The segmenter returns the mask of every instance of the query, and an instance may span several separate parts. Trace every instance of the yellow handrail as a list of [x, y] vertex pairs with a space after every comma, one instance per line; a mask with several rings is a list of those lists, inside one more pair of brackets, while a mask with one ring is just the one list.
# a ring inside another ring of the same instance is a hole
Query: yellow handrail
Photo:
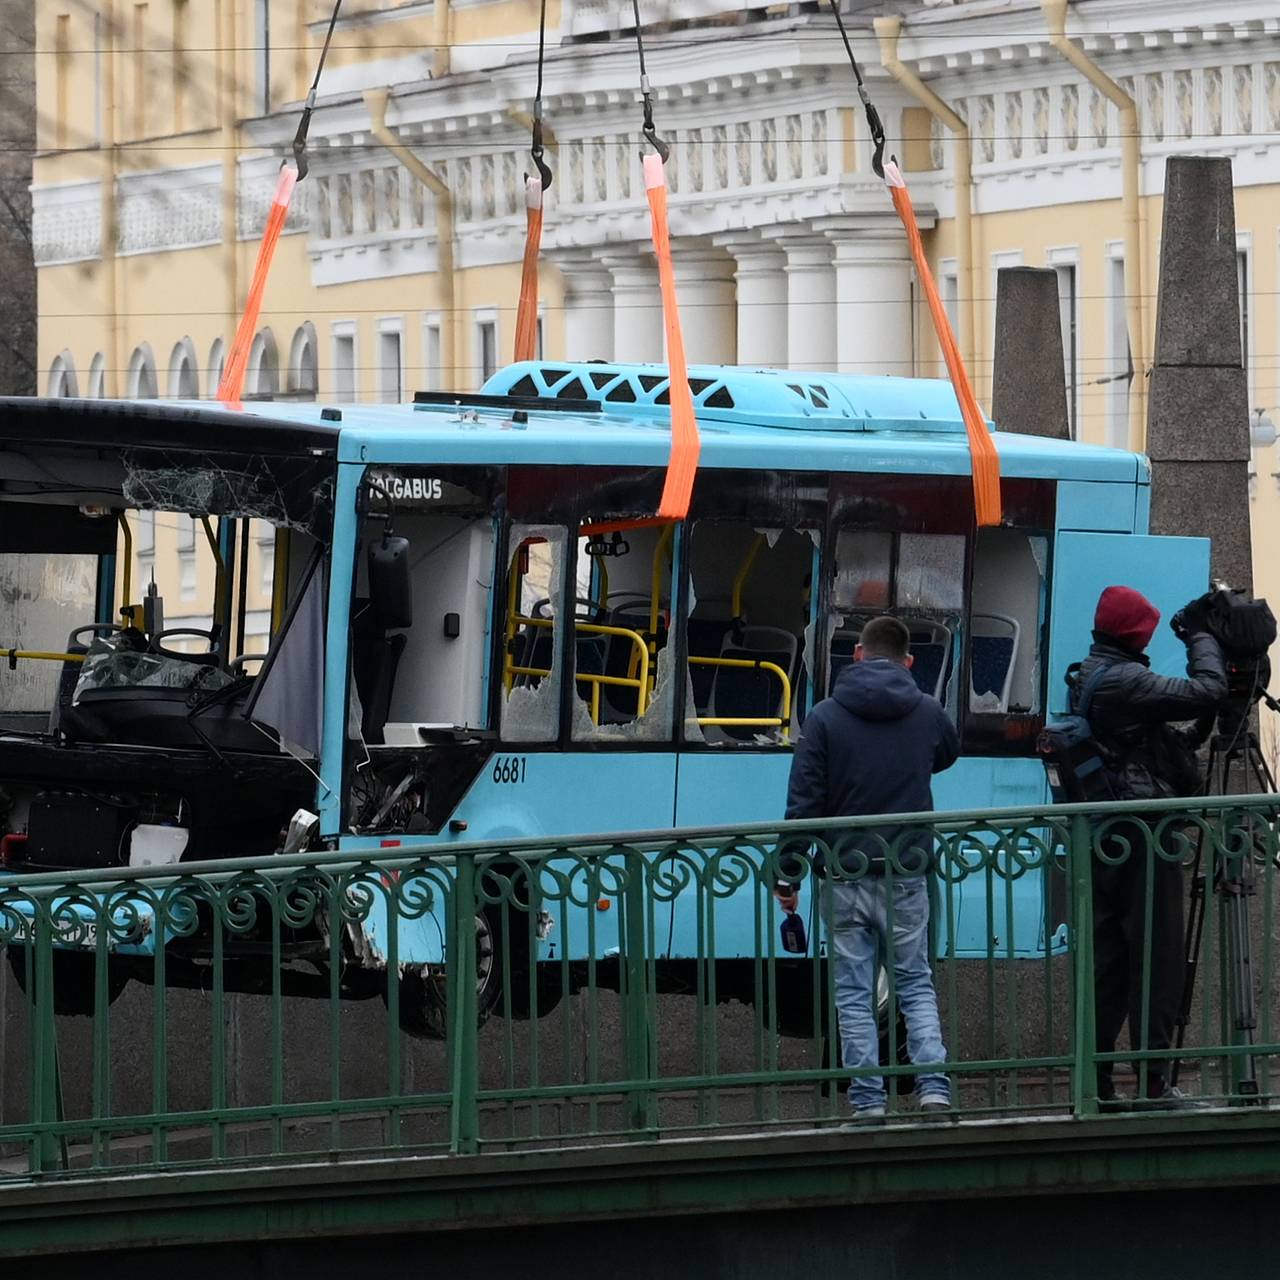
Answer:
[[656, 656], [656, 647], [661, 598], [661, 580], [662, 556], [664, 551], [671, 552], [676, 525], [673, 523], [666, 525], [655, 546], [651, 576], [651, 595], [649, 637], [649, 652]]
[[125, 513], [121, 512], [118, 518], [124, 544], [122, 582], [122, 598], [119, 613], [128, 623], [133, 621], [133, 611], [130, 602], [133, 553], [133, 543], [131, 527]]
[[697, 717], [698, 725], [756, 725], [764, 727], [782, 727], [782, 741], [789, 742], [789, 726], [792, 695], [790, 679], [785, 671], [775, 663], [765, 660], [718, 657], [704, 657], [689, 655], [688, 662], [692, 665], [702, 665], [761, 670], [777, 675], [782, 687], [781, 717]]
[[742, 606], [742, 593], [760, 550], [766, 541], [765, 535], [757, 534], [734, 580], [732, 591], [732, 617], [737, 618], [743, 617]]
[[46, 651], [30, 651], [5, 647], [0, 647], [0, 659], [7, 659], [11, 666], [19, 659], [41, 660], [62, 662], [69, 661], [83, 663], [87, 655]]
[[[226, 568], [216, 532], [208, 515], [202, 515], [200, 519], [215, 562], [214, 610], [212, 615], [215, 623], [221, 624], [225, 631], [230, 631], [230, 616], [224, 617], [224, 589]], [[223, 652], [227, 644], [223, 641]]]
[[[649, 659], [647, 643], [637, 631], [604, 624], [574, 622], [574, 631], [592, 635], [612, 635], [629, 639], [639, 658], [639, 676], [614, 676], [592, 673], [575, 673], [575, 680], [592, 685], [592, 718], [594, 724], [599, 724], [599, 689], [604, 685], [630, 687], [637, 689], [637, 718], [642, 717], [647, 710], [649, 693]], [[513, 678], [516, 674], [545, 678], [551, 676], [551, 669], [516, 667], [511, 661], [508, 653], [507, 676]], [[546, 629], [553, 628], [555, 619], [537, 619], [512, 614], [513, 624]]]
[[283, 621], [288, 602], [289, 556], [289, 537], [286, 528], [276, 528], [274, 536], [272, 592], [270, 633], [273, 638], [278, 632]]

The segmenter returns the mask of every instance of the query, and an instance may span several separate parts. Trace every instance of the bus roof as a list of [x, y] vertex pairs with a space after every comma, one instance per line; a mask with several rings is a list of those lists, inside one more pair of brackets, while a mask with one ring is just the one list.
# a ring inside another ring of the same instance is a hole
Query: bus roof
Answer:
[[[331, 454], [341, 461], [387, 464], [537, 464], [662, 466], [670, 448], [665, 366], [580, 365], [543, 363], [510, 366], [491, 377], [481, 394], [431, 397], [427, 403], [391, 405], [249, 402], [239, 411], [208, 402], [0, 399], [0, 440], [278, 454]], [[949, 382], [696, 366], [690, 372], [702, 440], [701, 468], [969, 474], [970, 458], [961, 415]], [[1003, 474], [1011, 477], [1146, 481], [1146, 461], [1126, 451], [995, 431]]]

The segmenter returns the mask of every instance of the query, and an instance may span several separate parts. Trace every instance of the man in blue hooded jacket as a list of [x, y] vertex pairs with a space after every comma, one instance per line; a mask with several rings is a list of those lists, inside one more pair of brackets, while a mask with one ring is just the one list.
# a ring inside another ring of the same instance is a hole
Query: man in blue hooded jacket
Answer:
[[[884, 615], [865, 624], [852, 663], [841, 672], [831, 696], [817, 704], [806, 719], [791, 769], [786, 812], [788, 820], [932, 811], [931, 776], [952, 766], [960, 751], [957, 731], [938, 700], [920, 691], [910, 673], [909, 630], [901, 620]], [[840, 866], [823, 880], [823, 917], [832, 933], [836, 1005], [845, 1066], [870, 1069], [879, 1065], [879, 1034], [875, 996], [878, 955], [893, 965], [897, 998], [907, 1026], [907, 1049], [911, 1062], [925, 1067], [946, 1061], [928, 948], [929, 905], [926, 879], [932, 842], [926, 829], [889, 825], [840, 833], [825, 842]], [[857, 1120], [875, 1122], [885, 1118], [886, 1097], [883, 1076], [863, 1075], [853, 1079], [848, 1093]], [[950, 1084], [945, 1072], [925, 1070], [917, 1073], [916, 1091], [922, 1113], [950, 1109]], [[794, 910], [796, 894], [779, 887], [782, 907]]]

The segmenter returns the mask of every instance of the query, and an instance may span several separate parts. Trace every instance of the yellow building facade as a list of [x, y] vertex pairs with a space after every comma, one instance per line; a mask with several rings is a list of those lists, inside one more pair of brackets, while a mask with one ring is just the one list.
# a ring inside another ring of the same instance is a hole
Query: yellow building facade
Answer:
[[[1051, 1], [903, 2], [846, 6], [855, 47], [912, 190], [936, 276], [970, 357], [980, 397], [991, 395], [996, 272], [1005, 265], [1050, 266], [1058, 274], [1072, 433], [1083, 440], [1122, 445], [1133, 441], [1152, 352], [1165, 158], [1182, 153], [1229, 155], [1234, 165], [1242, 326], [1257, 444], [1251, 505], [1258, 589], [1280, 598], [1280, 573], [1266, 557], [1280, 510], [1280, 463], [1265, 428], [1280, 402], [1280, 17], [1262, 0], [1078, 0], [1066, 8], [1065, 35], [1135, 106], [1137, 147], [1125, 148], [1125, 110], [1055, 47]], [[288, 152], [331, 13], [325, 0], [53, 0], [38, 7], [40, 141], [33, 191], [40, 314], [40, 364], [49, 394], [210, 397], [245, 296], [279, 163]], [[511, 354], [524, 227], [523, 189], [540, 11], [535, 0], [411, 0], [344, 8], [320, 89], [308, 159], [274, 264], [248, 374], [249, 395], [398, 401], [418, 389], [472, 389]], [[871, 160], [861, 109], [833, 20], [820, 7], [665, 0], [640, 5], [658, 130], [670, 143], [671, 231], [690, 360], [935, 376], [942, 370], [901, 234]], [[547, 201], [541, 300], [542, 350], [549, 357], [661, 360], [661, 312], [639, 164], [640, 105], [631, 7], [616, 0], [561, 0], [546, 7], [545, 109], [555, 181]], [[140, 574], [155, 573], [167, 599], [204, 598], [212, 562], [185, 526], [139, 536]], [[265, 535], [252, 541], [253, 627], [268, 617], [271, 545]], [[1136, 182], [1138, 220], [1126, 221], [1125, 181]], [[1136, 247], [1141, 281], [1125, 263]]]

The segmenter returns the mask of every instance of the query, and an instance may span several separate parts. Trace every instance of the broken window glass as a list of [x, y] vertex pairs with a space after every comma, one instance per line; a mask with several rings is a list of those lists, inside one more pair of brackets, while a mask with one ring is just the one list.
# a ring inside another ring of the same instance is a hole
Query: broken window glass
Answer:
[[900, 610], [918, 609], [944, 611], [962, 610], [964, 593], [964, 540], [963, 536], [902, 533], [899, 538], [896, 596], [896, 607]]
[[1046, 593], [1044, 576], [1048, 550], [1046, 537], [1011, 528], [981, 529], [976, 542], [970, 620], [970, 713], [980, 717], [1035, 716], [1041, 711], [1041, 641]]
[[129, 507], [185, 512], [194, 515], [216, 515], [264, 519], [278, 527], [297, 528], [321, 537], [332, 518], [333, 463], [325, 458], [252, 455], [156, 450], [125, 450], [123, 456], [125, 470], [121, 493]]
[[[0, 645], [21, 650], [58, 653], [64, 652], [73, 630], [94, 623], [98, 586], [98, 564], [96, 556], [76, 554], [5, 554], [0, 555]], [[48, 713], [53, 705], [63, 670], [62, 662], [20, 658], [0, 676], [0, 710], [6, 713]]]
[[858, 609], [886, 610], [890, 604], [893, 534], [884, 530], [840, 530], [837, 536], [836, 561], [832, 600], [835, 608], [842, 611]]
[[671, 738], [672, 679], [659, 680], [668, 641], [675, 528], [668, 525], [591, 533], [579, 539], [578, 580], [574, 628], [574, 739], [590, 741], [651, 741]]
[[564, 627], [559, 624], [564, 592], [568, 532], [563, 526], [512, 524], [507, 544], [508, 598], [505, 617], [503, 681], [500, 728], [505, 742], [553, 742], [558, 734]]
[[181, 659], [136, 648], [120, 635], [95, 639], [90, 645], [73, 693], [72, 705], [79, 705], [83, 694], [93, 690], [129, 688], [184, 688], [194, 690], [211, 691], [228, 686], [234, 678], [216, 665]]
[[796, 714], [804, 631], [810, 620], [813, 543], [808, 532], [791, 528], [773, 532], [743, 521], [704, 519], [694, 524], [690, 546], [690, 611], [687, 624], [689, 675], [697, 717], [707, 743], [752, 745], [785, 741]]
[[958, 710], [955, 689], [958, 666], [958, 644], [964, 597], [965, 538], [961, 535], [898, 533], [881, 530], [840, 530], [833, 578], [828, 677], [829, 692], [841, 671], [853, 661], [863, 626], [874, 616], [888, 612], [900, 617], [909, 628], [913, 678], [919, 688], [940, 700], [954, 716]]

